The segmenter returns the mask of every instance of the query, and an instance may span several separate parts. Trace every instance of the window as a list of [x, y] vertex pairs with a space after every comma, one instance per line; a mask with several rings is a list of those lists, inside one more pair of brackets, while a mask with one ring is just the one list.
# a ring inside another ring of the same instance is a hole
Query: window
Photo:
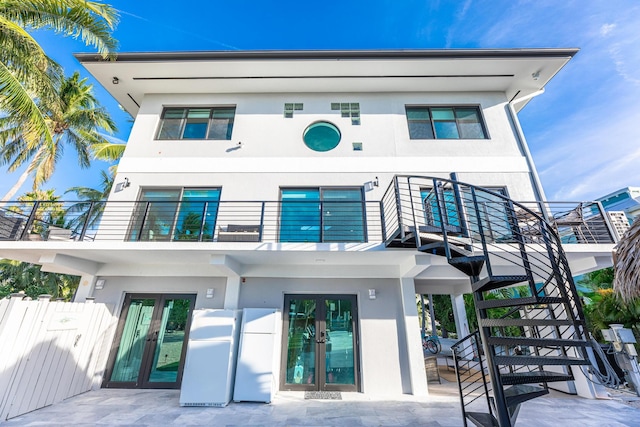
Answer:
[[311, 149], [318, 152], [325, 152], [334, 149], [339, 143], [341, 139], [341, 134], [339, 129], [333, 124], [328, 122], [320, 121], [321, 122], [316, 122], [308, 126], [303, 133], [303, 142]]
[[362, 188], [299, 188], [297, 189], [281, 189], [280, 242], [365, 242], [364, 204]]
[[284, 106], [284, 117], [287, 118], [293, 118], [294, 112], [295, 111], [302, 111], [303, 109], [303, 104], [301, 103], [285, 103]]
[[335, 111], [340, 111], [343, 118], [351, 118], [352, 125], [360, 125], [360, 108], [359, 103], [331, 103], [331, 109]]
[[485, 128], [482, 122], [480, 112], [477, 107], [435, 107], [407, 106], [406, 110], [410, 139], [487, 139]]
[[232, 132], [235, 113], [235, 107], [217, 107], [213, 108], [166, 108], [163, 113], [160, 127], [157, 138], [159, 140], [198, 139], [221, 140], [230, 140]]

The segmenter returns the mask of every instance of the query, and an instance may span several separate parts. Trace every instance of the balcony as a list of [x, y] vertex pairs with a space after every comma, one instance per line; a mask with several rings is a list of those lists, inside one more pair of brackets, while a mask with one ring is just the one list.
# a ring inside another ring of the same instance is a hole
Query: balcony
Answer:
[[585, 244], [616, 243], [607, 215], [598, 202], [515, 202], [503, 195], [488, 190], [436, 178], [396, 176], [380, 201], [290, 201], [134, 202], [107, 201], [89, 202], [9, 202], [0, 207], [0, 241], [21, 241], [91, 242], [98, 241], [141, 242], [278, 243], [383, 243], [391, 247], [416, 247], [416, 234], [429, 235], [436, 240], [444, 234], [450, 240], [455, 238], [464, 243], [484, 241], [494, 245], [515, 243], [535, 244], [552, 237], [542, 233], [541, 220], [553, 225], [562, 244]]

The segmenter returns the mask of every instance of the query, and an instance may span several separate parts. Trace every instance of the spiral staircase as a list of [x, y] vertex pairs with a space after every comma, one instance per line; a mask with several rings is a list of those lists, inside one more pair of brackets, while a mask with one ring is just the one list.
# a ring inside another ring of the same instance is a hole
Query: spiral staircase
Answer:
[[543, 209], [532, 209], [516, 202], [497, 192], [452, 180], [410, 176], [397, 176], [382, 200], [388, 247], [414, 247], [422, 252], [445, 257], [450, 265], [469, 277], [474, 298], [479, 330], [460, 340], [452, 348], [454, 355], [465, 425], [506, 427], [514, 425], [521, 403], [548, 393], [548, 383], [570, 381], [574, 379], [571, 368], [590, 364], [586, 348], [590, 346], [583, 311], [558, 234], [551, 223], [545, 220]]

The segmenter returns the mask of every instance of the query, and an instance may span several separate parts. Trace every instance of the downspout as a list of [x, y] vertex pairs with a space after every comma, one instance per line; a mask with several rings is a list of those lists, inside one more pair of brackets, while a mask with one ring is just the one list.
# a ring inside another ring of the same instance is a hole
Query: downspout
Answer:
[[[516, 131], [516, 135], [521, 149], [524, 154], [530, 173], [536, 200], [539, 202], [545, 201], [546, 199], [541, 183], [526, 140], [513, 105], [516, 103], [528, 100], [544, 93], [545, 91], [543, 87], [542, 89], [519, 98], [515, 98], [508, 102], [508, 109], [511, 119]], [[543, 216], [547, 220], [549, 220], [548, 211], [540, 206], [540, 210]]]

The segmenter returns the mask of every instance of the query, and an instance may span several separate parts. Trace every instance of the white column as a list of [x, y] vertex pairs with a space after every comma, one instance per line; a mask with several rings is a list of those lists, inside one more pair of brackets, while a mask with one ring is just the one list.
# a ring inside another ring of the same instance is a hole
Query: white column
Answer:
[[470, 333], [468, 320], [467, 318], [463, 294], [455, 294], [450, 296], [451, 298], [452, 305], [457, 335], [459, 339], [460, 339], [466, 336]]
[[225, 293], [223, 309], [237, 310], [239, 305], [239, 299], [241, 280], [240, 276], [229, 276], [227, 277]]
[[428, 396], [428, 388], [426, 374], [424, 364], [424, 357], [422, 349], [420, 325], [416, 303], [416, 295], [414, 278], [401, 278], [400, 283], [402, 303], [402, 311], [404, 319], [404, 324], [406, 348], [411, 388], [412, 394], [416, 396]]
[[96, 276], [87, 274], [81, 276], [78, 288], [73, 298], [73, 302], [85, 302], [87, 297], [92, 296], [93, 290], [96, 280]]
[[[468, 319], [466, 314], [464, 298], [463, 294], [452, 294], [450, 297], [451, 299], [457, 335], [458, 339], [462, 339], [470, 333]], [[475, 356], [471, 347], [467, 346], [461, 354], [462, 358], [471, 358]]]

